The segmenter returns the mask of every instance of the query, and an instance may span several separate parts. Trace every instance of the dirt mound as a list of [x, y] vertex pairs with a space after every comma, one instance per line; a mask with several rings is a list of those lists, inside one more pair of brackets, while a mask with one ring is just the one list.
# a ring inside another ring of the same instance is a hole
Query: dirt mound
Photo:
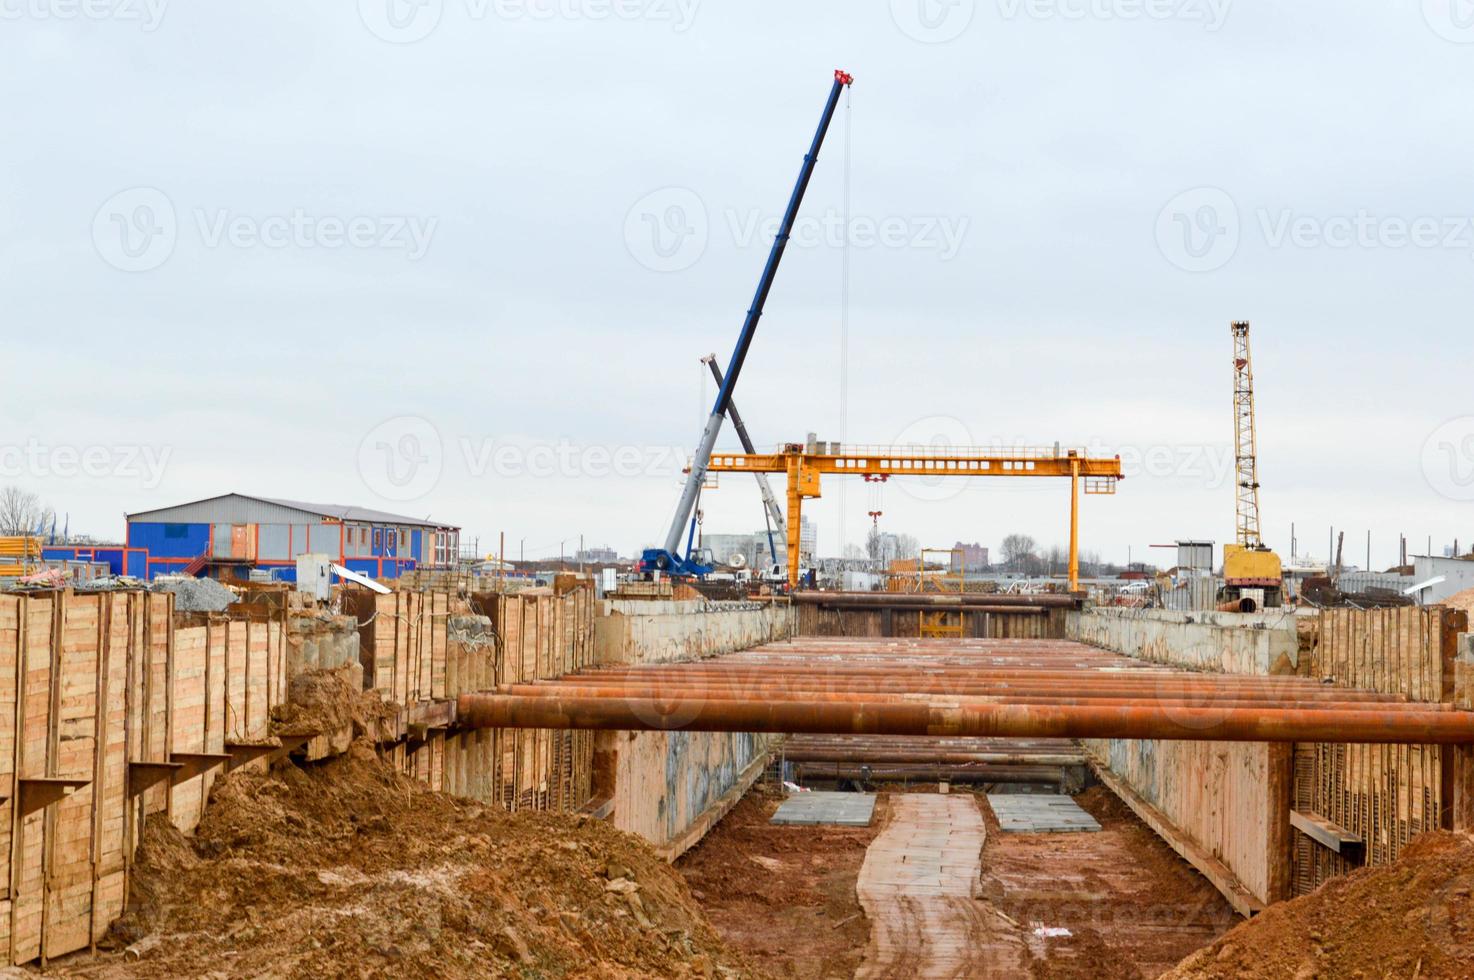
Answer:
[[1442, 605], [1474, 614], [1474, 587], [1456, 593], [1441, 601]]
[[589, 818], [531, 813], [515, 814], [430, 791], [380, 761], [371, 743], [360, 739], [344, 756], [308, 769], [286, 763], [271, 772], [240, 771], [219, 781], [196, 836], [187, 840], [164, 821], [150, 820], [133, 878], [130, 910], [113, 931], [134, 953], [56, 965], [61, 972], [110, 976], [424, 976], [661, 977], [747, 975], [746, 964], [719, 941], [694, 903], [684, 881], [638, 839]]
[[1316, 977], [1377, 977], [1466, 978], [1474, 975], [1474, 836], [1434, 831], [1412, 840], [1395, 864], [1360, 870], [1332, 880], [1310, 895], [1272, 906], [1187, 959], [1165, 976], [1185, 980], [1252, 976], [1309, 978]]
[[395, 706], [385, 701], [379, 693], [362, 690], [361, 669], [353, 663], [339, 668], [309, 670], [293, 677], [288, 688], [288, 702], [272, 707], [272, 733], [280, 736], [334, 734], [351, 730], [351, 738], [392, 734], [380, 729], [391, 724], [396, 714]]

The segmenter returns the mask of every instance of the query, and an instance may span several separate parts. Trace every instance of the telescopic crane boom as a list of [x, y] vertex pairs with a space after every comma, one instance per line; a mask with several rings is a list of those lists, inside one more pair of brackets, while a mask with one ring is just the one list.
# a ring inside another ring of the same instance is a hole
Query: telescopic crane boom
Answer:
[[662, 548], [645, 549], [640, 564], [641, 571], [661, 570], [673, 575], [696, 576], [708, 574], [712, 569], [695, 561], [689, 553], [682, 559], [678, 550], [707, 471], [711, 454], [732, 400], [732, 394], [751, 344], [806, 189], [813, 173], [817, 158], [843, 89], [852, 83], [852, 76], [837, 69], [820, 120], [787, 205], [712, 410], [702, 434], [682, 493]]
[[[756, 478], [769, 524], [768, 536], [770, 557], [773, 562], [778, 562], [775, 538], [786, 539], [787, 534], [784, 517], [765, 473], [754, 472]], [[728, 406], [727, 415], [732, 423], [744, 451], [749, 454], [756, 454], [756, 450], [736, 405], [733, 400]], [[723, 376], [713, 353], [701, 359], [707, 364], [718, 386], [723, 384]]]

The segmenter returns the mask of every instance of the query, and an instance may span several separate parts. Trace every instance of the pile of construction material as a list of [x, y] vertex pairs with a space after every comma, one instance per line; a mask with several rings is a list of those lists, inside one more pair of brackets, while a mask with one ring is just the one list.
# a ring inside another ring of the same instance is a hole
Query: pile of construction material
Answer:
[[235, 591], [213, 579], [184, 576], [162, 576], [153, 583], [153, 590], [172, 593], [175, 597], [175, 611], [180, 612], [222, 612], [240, 598]]

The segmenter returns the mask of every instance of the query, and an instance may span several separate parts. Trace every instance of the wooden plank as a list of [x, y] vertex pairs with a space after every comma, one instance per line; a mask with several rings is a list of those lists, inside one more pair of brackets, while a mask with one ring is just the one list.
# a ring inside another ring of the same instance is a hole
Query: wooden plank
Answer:
[[1289, 817], [1290, 823], [1293, 827], [1321, 845], [1355, 863], [1361, 863], [1365, 857], [1365, 842], [1362, 836], [1314, 814], [1291, 809]]

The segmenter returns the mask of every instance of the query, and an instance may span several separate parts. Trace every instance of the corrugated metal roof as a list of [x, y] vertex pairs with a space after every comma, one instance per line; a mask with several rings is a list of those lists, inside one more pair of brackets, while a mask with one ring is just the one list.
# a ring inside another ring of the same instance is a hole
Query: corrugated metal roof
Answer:
[[168, 517], [177, 521], [190, 522], [194, 520], [223, 523], [267, 523], [263, 521], [241, 519], [241, 504], [262, 504], [316, 518], [328, 518], [350, 522], [403, 525], [458, 530], [458, 526], [439, 521], [396, 514], [354, 505], [326, 505], [234, 493], [230, 493], [187, 503], [125, 515], [129, 521], [154, 517]]

